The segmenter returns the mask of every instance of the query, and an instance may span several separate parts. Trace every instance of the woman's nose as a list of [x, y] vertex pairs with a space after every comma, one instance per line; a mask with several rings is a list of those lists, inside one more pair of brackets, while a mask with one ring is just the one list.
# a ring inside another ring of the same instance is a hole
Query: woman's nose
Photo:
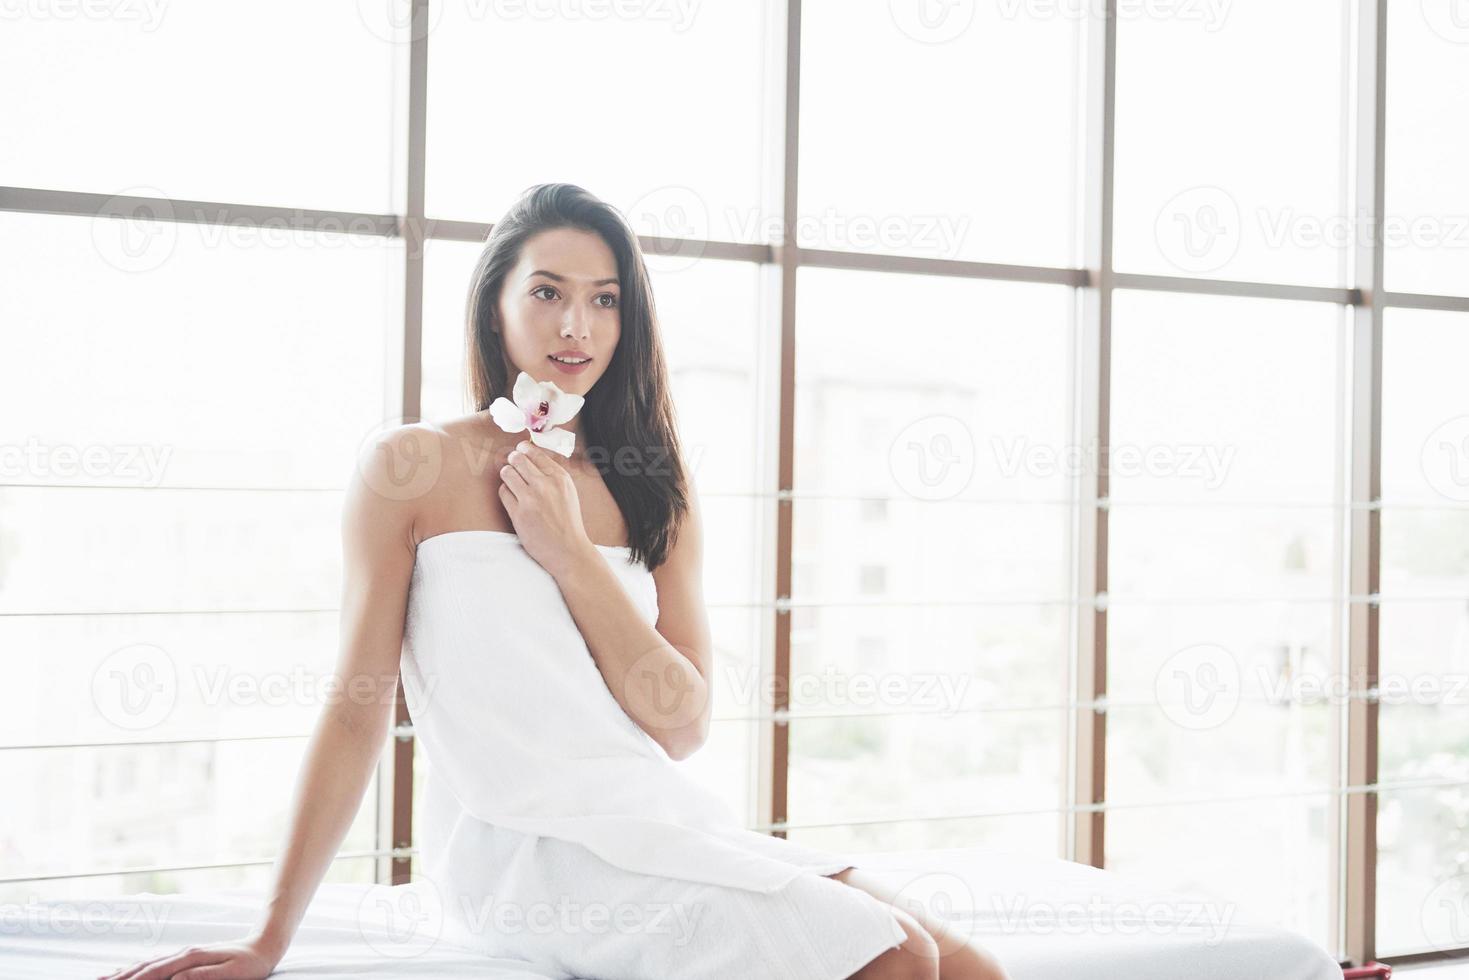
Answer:
[[562, 335], [570, 339], [584, 340], [589, 334], [589, 314], [576, 310], [571, 310], [566, 315], [563, 322]]

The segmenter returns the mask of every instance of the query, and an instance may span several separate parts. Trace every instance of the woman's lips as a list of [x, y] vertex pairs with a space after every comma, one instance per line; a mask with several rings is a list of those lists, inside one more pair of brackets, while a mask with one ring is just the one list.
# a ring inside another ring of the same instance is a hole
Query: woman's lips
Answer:
[[554, 367], [563, 373], [572, 375], [581, 373], [589, 367], [591, 362], [588, 360], [580, 364], [569, 364], [559, 361], [549, 355], [547, 360], [550, 360]]

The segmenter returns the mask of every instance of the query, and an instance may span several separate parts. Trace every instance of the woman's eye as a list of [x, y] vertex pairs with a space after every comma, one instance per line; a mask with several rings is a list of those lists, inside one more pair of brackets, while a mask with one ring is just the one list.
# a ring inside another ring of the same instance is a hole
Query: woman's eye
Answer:
[[532, 291], [532, 295], [537, 295], [540, 291], [545, 290], [549, 290], [555, 292], [553, 288], [547, 285], [542, 285], [537, 287]]
[[613, 308], [617, 305], [618, 297], [614, 294], [608, 293], [604, 293], [597, 298], [601, 299], [605, 298], [611, 301], [607, 304], [605, 304], [605, 308]]

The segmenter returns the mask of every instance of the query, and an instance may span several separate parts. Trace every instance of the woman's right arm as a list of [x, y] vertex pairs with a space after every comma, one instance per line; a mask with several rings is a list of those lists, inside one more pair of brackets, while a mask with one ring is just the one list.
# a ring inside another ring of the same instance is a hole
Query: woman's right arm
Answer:
[[[359, 459], [349, 482], [342, 513], [342, 581], [340, 644], [336, 667], [337, 695], [320, 712], [295, 786], [286, 841], [277, 861], [274, 882], [258, 931], [261, 939], [281, 956], [357, 813], [385, 745], [393, 719], [408, 588], [415, 557], [414, 524], [418, 498], [398, 499], [414, 481], [403, 482], [402, 466], [422, 453], [417, 446], [412, 453], [399, 442], [403, 429], [373, 442]], [[414, 428], [420, 440], [435, 438], [421, 428]]]
[[387, 739], [393, 716], [408, 592], [415, 556], [415, 519], [423, 496], [413, 490], [422, 478], [404, 480], [403, 466], [422, 458], [423, 441], [437, 438], [428, 428], [417, 424], [386, 433], [365, 448], [348, 482], [342, 517], [343, 578], [339, 651], [334, 671], [337, 686], [317, 717], [293, 791], [286, 837], [274, 866], [273, 881], [260, 921], [244, 941], [188, 948], [111, 975], [128, 980], [169, 980], [194, 967], [221, 965], [220, 975], [243, 980], [267, 977], [283, 957], [311, 899], [356, 816]]

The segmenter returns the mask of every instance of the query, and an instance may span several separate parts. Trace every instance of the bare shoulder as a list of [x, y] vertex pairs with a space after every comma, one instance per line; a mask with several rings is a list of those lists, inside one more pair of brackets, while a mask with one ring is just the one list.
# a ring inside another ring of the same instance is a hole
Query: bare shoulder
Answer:
[[523, 435], [505, 432], [489, 420], [487, 413], [476, 413], [438, 422], [438, 426], [444, 435], [445, 449], [445, 473], [454, 478], [478, 479], [495, 476], [513, 448]]
[[390, 427], [376, 434], [359, 448], [354, 468], [349, 475], [342, 516], [343, 543], [350, 557], [354, 551], [366, 556], [389, 557], [393, 551], [404, 550], [411, 556], [416, 547], [415, 532], [445, 479], [445, 461], [451, 457], [452, 437], [437, 423], [422, 421]]
[[[342, 642], [338, 668], [343, 676], [383, 678], [395, 677], [401, 653], [406, 601], [417, 556], [416, 528], [425, 501], [431, 497], [442, 474], [443, 433], [430, 423], [414, 423], [385, 428], [363, 442], [348, 476], [341, 521], [343, 569], [341, 613]], [[355, 731], [367, 731], [368, 722], [349, 712], [349, 723]], [[386, 713], [372, 719], [373, 732], [388, 722]]]
[[419, 498], [415, 524], [417, 542], [450, 530], [485, 527], [509, 530], [512, 525], [497, 495], [501, 470], [521, 436], [503, 431], [491, 422], [487, 413], [482, 412], [431, 422], [421, 422], [405, 428], [421, 427], [434, 438], [424, 461], [432, 477], [424, 476], [425, 491]]

